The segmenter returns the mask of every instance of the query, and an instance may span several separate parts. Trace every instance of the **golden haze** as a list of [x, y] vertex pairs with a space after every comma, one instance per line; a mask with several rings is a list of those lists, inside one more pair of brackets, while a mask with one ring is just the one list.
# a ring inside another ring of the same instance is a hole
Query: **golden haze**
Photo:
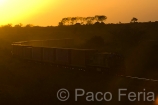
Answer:
[[158, 16], [156, 13], [158, 10], [158, 0], [97, 0], [99, 1], [93, 0], [0, 0], [0, 25], [9, 23], [16, 24], [20, 23], [25, 24], [31, 24], [44, 26], [51, 25], [57, 25], [60, 20], [64, 17], [68, 17], [79, 16], [84, 17], [98, 15], [104, 15], [108, 17], [106, 22], [109, 23], [127, 22], [129, 22], [130, 21], [132, 17], [134, 17], [138, 18], [138, 21], [156, 21], [158, 20]]

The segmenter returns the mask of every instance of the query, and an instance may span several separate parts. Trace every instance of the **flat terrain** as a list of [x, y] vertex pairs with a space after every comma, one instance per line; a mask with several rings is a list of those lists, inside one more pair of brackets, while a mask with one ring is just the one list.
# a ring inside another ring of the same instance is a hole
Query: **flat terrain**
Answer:
[[[123, 98], [119, 103], [118, 100], [118, 90], [121, 88], [128, 90], [124, 93], [133, 92], [146, 92], [146, 98], [148, 92], [155, 92], [155, 99], [158, 95], [158, 82], [151, 81], [140, 79], [133, 79], [117, 76], [113, 74], [94, 72], [89, 72], [76, 70], [68, 68], [64, 68], [48, 65], [50, 64], [43, 64], [21, 60], [11, 56], [11, 43], [17, 41], [40, 40], [54, 39], [71, 38], [75, 39], [75, 43], [74, 47], [81, 48], [92, 48], [107, 52], [116, 52], [120, 54], [125, 58], [125, 63], [126, 71], [127, 75], [131, 76], [137, 76], [143, 78], [155, 79], [158, 80], [158, 55], [158, 22], [145, 22], [147, 23], [121, 24], [90, 25], [79, 26], [47, 27], [1, 27], [0, 30], [0, 105], [51, 105], [53, 104], [58, 105], [62, 104], [69, 105], [87, 105], [91, 104], [98, 105], [128, 105], [126, 104], [135, 105], [154, 105], [154, 102], [144, 102], [141, 100], [141, 102], [134, 101], [130, 103], [127, 97]], [[95, 101], [91, 102], [86, 102], [86, 93], [83, 97], [79, 97], [77, 102], [75, 102], [75, 88], [80, 88], [85, 90], [85, 92], [92, 92], [96, 93], [100, 91], [104, 93], [107, 92], [111, 92], [113, 97], [110, 102], [103, 101], [99, 102]], [[70, 98], [65, 102], [60, 102], [57, 97], [57, 91], [62, 88], [69, 90], [70, 94]]]
[[[51, 104], [60, 105], [64, 105], [62, 104], [69, 105], [87, 105], [91, 104], [98, 105], [128, 105], [126, 104], [134, 105], [138, 105], [138, 101], [132, 102], [128, 102], [130, 101], [126, 98], [128, 97], [123, 98], [119, 103], [118, 100], [118, 90], [121, 88], [126, 89], [128, 90], [124, 93], [133, 92], [146, 92], [146, 94], [149, 92], [154, 92], [155, 94], [155, 99], [158, 94], [158, 82], [154, 82], [127, 78], [111, 75], [104, 73], [104, 74], [97, 72], [90, 72], [82, 71], [71, 69], [52, 66], [47, 64], [43, 64], [32, 62], [31, 62], [20, 60], [11, 56], [10, 52], [7, 50], [1, 50], [0, 55], [1, 59], [0, 60], [0, 102], [1, 105], [53, 105]], [[78, 101], [76, 103], [75, 100], [75, 89], [78, 89], [77, 88], [86, 90], [84, 91], [87, 92], [104, 92], [102, 93], [108, 92], [112, 93], [112, 100], [109, 102], [104, 101], [98, 102], [95, 100], [92, 102], [87, 102], [86, 99], [86, 93], [83, 97], [78, 97]], [[63, 88], [67, 89], [70, 93], [70, 99], [69, 99], [65, 102], [60, 102], [57, 98], [57, 91], [62, 88]], [[141, 101], [140, 100], [139, 105], [151, 105], [154, 103], [152, 102], [145, 102]], [[143, 101], [143, 96], [141, 98]]]

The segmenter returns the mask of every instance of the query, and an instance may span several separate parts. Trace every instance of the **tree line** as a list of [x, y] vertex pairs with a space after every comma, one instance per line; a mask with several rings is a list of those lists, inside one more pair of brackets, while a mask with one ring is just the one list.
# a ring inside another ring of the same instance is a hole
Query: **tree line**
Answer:
[[17, 27], [38, 27], [40, 26], [35, 26], [32, 24], [28, 24], [24, 25], [21, 23], [17, 24], [13, 26], [12, 24], [1, 25], [2, 29], [3, 28], [15, 27], [19, 28]]
[[59, 26], [64, 25], [73, 25], [77, 24], [86, 25], [91, 25], [97, 23], [95, 22], [101, 23], [105, 23], [105, 19], [106, 21], [107, 17], [103, 15], [96, 15], [93, 17], [71, 17], [61, 18], [63, 19], [59, 22]]
[[[76, 25], [74, 24], [85, 25], [92, 25], [97, 23], [101, 23], [105, 24], [106, 19], [107, 21], [107, 16], [103, 15], [96, 15], [93, 17], [68, 17], [62, 18], [58, 25], [59, 26]], [[24, 25], [21, 23], [17, 24], [13, 26], [12, 24], [1, 25], [0, 27], [7, 27], [5, 28], [9, 27], [7, 28], [12, 27], [42, 27], [40, 26], [35, 26], [32, 24], [28, 24]], [[130, 23], [137, 23], [138, 21], [139, 20], [135, 17], [133, 17], [130, 21]], [[48, 27], [53, 27], [51, 26], [45, 26]], [[122, 24], [120, 21], [119, 24]], [[158, 21], [154, 21], [157, 22], [158, 22]], [[149, 22], [151, 22], [150, 20]], [[113, 24], [112, 22], [111, 24]]]
[[[66, 25], [73, 25], [77, 24], [84, 25], [91, 25], [97, 23], [105, 23], [105, 19], [106, 21], [107, 17], [103, 15], [96, 15], [93, 17], [71, 17], [61, 18], [63, 19], [59, 22], [59, 26]], [[135, 17], [133, 17], [130, 22], [131, 23], [135, 23], [139, 20]], [[120, 22], [119, 22], [120, 24], [122, 23]]]

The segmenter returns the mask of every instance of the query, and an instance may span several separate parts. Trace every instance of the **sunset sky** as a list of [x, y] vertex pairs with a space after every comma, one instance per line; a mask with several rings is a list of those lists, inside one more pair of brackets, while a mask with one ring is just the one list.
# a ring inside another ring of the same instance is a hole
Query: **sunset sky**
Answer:
[[158, 16], [157, 11], [158, 13], [158, 8], [157, 3], [158, 5], [158, 0], [0, 0], [0, 25], [4, 25], [10, 23], [14, 25], [20, 23], [25, 24], [23, 25], [30, 24], [44, 26], [52, 25], [54, 26], [58, 25], [58, 22], [64, 17], [72, 17], [79, 16], [83, 17], [99, 15], [103, 15], [107, 16], [106, 24], [107, 23], [116, 23], [120, 22], [125, 23], [130, 21], [132, 17], [137, 17], [139, 22], [148, 21], [158, 21]]

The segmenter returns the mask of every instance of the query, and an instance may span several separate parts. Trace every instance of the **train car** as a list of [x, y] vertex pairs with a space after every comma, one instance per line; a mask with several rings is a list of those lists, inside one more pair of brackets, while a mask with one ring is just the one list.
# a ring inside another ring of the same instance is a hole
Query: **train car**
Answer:
[[33, 45], [32, 50], [32, 60], [35, 61], [42, 62], [43, 60], [43, 47], [34, 47]]
[[19, 57], [22, 55], [22, 49], [21, 45], [18, 45], [14, 44], [13, 47], [13, 55]]
[[18, 57], [20, 58], [24, 58], [25, 56], [25, 47], [32, 47], [30, 46], [25, 45], [22, 45], [18, 46]]
[[61, 65], [66, 65], [70, 66], [71, 60], [71, 50], [73, 49], [65, 48], [56, 48], [56, 52], [55, 50], [56, 56], [55, 63]]
[[43, 50], [43, 61], [47, 63], [51, 63], [54, 64], [55, 63], [56, 53], [56, 48], [48, 47], [44, 47]]
[[19, 43], [22, 45], [27, 46], [25, 45], [29, 45], [29, 42], [27, 41], [20, 41]]
[[32, 47], [28, 46], [30, 47], [24, 47], [24, 59], [27, 60], [32, 60]]
[[21, 44], [12, 44], [12, 53], [13, 55], [18, 57], [22, 57], [23, 53], [24, 52]]
[[93, 49], [73, 49], [71, 52], [71, 66], [76, 67], [86, 68], [89, 64], [91, 62], [92, 58], [94, 55], [95, 54], [97, 53], [97, 50]]
[[[97, 70], [102, 71], [106, 70], [116, 72], [119, 68], [120, 70], [120, 65], [122, 65], [123, 59], [119, 54], [106, 52], [100, 53], [98, 53], [98, 51], [94, 49], [75, 49], [71, 48], [53, 47], [47, 47], [39, 46], [41, 47], [35, 46], [22, 45], [22, 42], [16, 42], [12, 44], [13, 49], [12, 50], [12, 54], [18, 57], [23, 58], [27, 60], [30, 60], [40, 62], [45, 62], [63, 66], [70, 66], [76, 68], [91, 68]], [[49, 40], [45, 41], [45, 45], [49, 45], [53, 44], [58, 43], [58, 41], [58, 40]], [[59, 41], [59, 42], [61, 41], [65, 43], [67, 43], [62, 40]], [[41, 41], [40, 41], [37, 43], [41, 43]], [[33, 44], [31, 45], [35, 45], [37, 44]], [[51, 46], [55, 46], [57, 45], [53, 45]], [[67, 42], [69, 40], [68, 38]], [[62, 43], [61, 43], [59, 44], [64, 44]], [[56, 46], [61, 46], [59, 45], [58, 45]]]
[[13, 42], [12, 45], [21, 45], [22, 44], [21, 40], [20, 42]]
[[14, 42], [10, 45], [12, 45], [12, 55], [17, 56], [19, 55], [19, 46], [23, 45], [22, 44], [22, 42]]
[[18, 56], [22, 57], [24, 54], [23, 48], [24, 46], [28, 46], [28, 41], [22, 41], [18, 42], [14, 42], [10, 45], [12, 45], [12, 54]]
[[12, 54], [13, 56], [17, 56], [18, 54], [18, 48], [19, 44], [17, 44], [13, 43], [12, 46]]
[[[103, 52], [104, 53], [99, 53], [93, 56], [93, 59], [91, 63], [90, 64], [91, 67], [96, 68], [96, 70], [101, 71], [108, 71], [115, 72], [119, 69], [122, 70], [120, 69], [120, 65], [121, 65], [123, 61], [123, 57], [119, 56], [121, 55], [115, 53]], [[123, 71], [119, 71], [122, 72], [123, 72]]]

